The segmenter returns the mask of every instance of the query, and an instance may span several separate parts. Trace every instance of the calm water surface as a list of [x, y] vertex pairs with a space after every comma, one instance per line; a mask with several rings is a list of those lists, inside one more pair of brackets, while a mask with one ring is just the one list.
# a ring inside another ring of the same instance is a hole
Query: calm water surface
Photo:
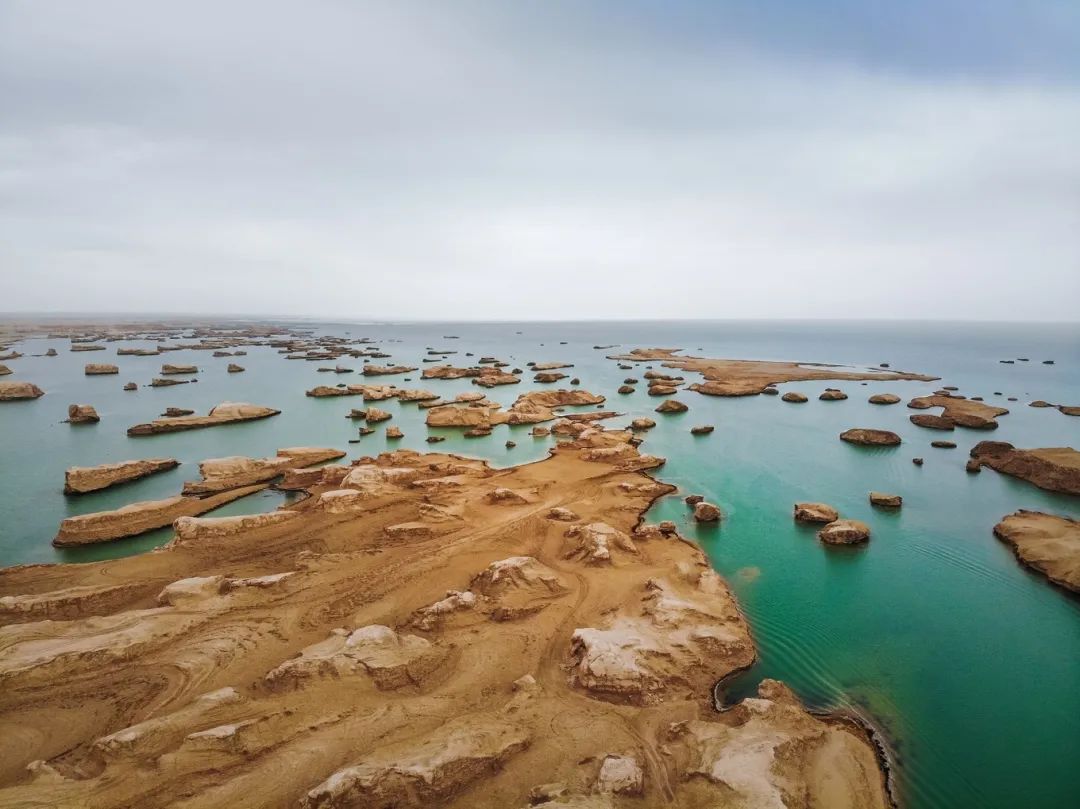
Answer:
[[[673, 519], [704, 545], [717, 569], [729, 579], [753, 628], [760, 655], [758, 664], [729, 687], [729, 699], [752, 693], [763, 676], [786, 680], [812, 707], [853, 709], [872, 717], [890, 741], [901, 802], [907, 807], [1061, 807], [1078, 805], [1080, 779], [1080, 602], [1023, 569], [990, 531], [1003, 516], [1022, 507], [1080, 518], [1080, 502], [993, 473], [965, 474], [967, 449], [988, 434], [958, 429], [956, 451], [929, 447], [941, 434], [912, 426], [905, 406], [879, 407], [865, 401], [874, 392], [895, 392], [905, 400], [947, 383], [1012, 409], [992, 437], [1024, 447], [1080, 445], [1080, 419], [1025, 406], [1032, 399], [1080, 405], [1080, 326], [741, 322], [510, 324], [321, 324], [317, 332], [376, 338], [397, 363], [418, 365], [427, 347], [456, 349], [458, 365], [490, 353], [522, 367], [529, 361], [571, 361], [583, 387], [602, 394], [626, 417], [607, 423], [620, 427], [636, 416], [649, 415], [659, 401], [640, 392], [626, 397], [614, 393], [624, 376], [640, 377], [645, 368], [621, 372], [596, 345], [680, 347], [705, 356], [837, 363], [918, 371], [942, 376], [942, 382], [822, 382], [785, 385], [812, 397], [808, 405], [787, 405], [777, 397], [715, 398], [680, 392], [690, 412], [659, 418], [643, 449], [669, 459], [657, 475], [681, 487], [679, 494], [658, 502], [650, 519]], [[64, 340], [33, 340], [18, 346], [27, 356], [5, 363], [16, 372], [4, 379], [33, 381], [48, 393], [38, 401], [0, 405], [0, 564], [84, 561], [135, 554], [168, 541], [170, 530], [82, 549], [56, 551], [49, 543], [63, 517], [176, 494], [201, 459], [236, 454], [260, 456], [294, 445], [338, 446], [357, 458], [388, 448], [381, 431], [353, 445], [357, 425], [343, 417], [356, 399], [307, 399], [304, 389], [359, 378], [317, 373], [318, 362], [284, 361], [274, 349], [247, 347], [244, 374], [226, 374], [228, 359], [190, 350], [153, 357], [115, 357], [116, 342], [105, 352], [70, 353]], [[273, 419], [216, 429], [131, 440], [124, 431], [174, 405], [204, 411], [225, 400], [266, 404], [284, 411]], [[179, 469], [103, 493], [66, 499], [61, 492], [65, 467], [164, 455], [183, 461]], [[810, 529], [791, 522], [793, 501], [822, 500], [871, 525], [874, 539], [862, 549], [824, 549]], [[464, 439], [450, 429], [438, 450], [481, 456], [503, 466], [544, 457], [552, 440], [531, 438], [528, 426], [497, 428], [489, 439]], [[199, 364], [198, 384], [124, 393], [123, 382], [148, 383], [163, 361]], [[426, 451], [423, 410], [391, 401], [383, 404], [407, 436], [393, 445]], [[842, 443], [836, 434], [853, 426], [892, 429], [905, 438], [898, 449], [864, 449]], [[697, 492], [722, 506], [727, 517], [717, 528], [695, 527], [680, 497]], [[277, 508], [284, 496], [268, 491], [230, 504], [214, 514], [237, 514]], [[103, 420], [99, 425], [74, 427], [61, 423], [71, 402], [94, 404]], [[903, 494], [904, 508], [893, 514], [869, 508], [866, 492], [873, 489]], [[467, 380], [421, 382], [417, 371], [412, 381], [446, 395], [474, 389]], [[120, 364], [120, 376], [84, 377], [85, 362]], [[531, 384], [493, 389], [490, 398], [508, 404]], [[815, 398], [826, 386], [842, 387], [850, 399], [823, 403]], [[714, 424], [717, 432], [701, 438], [688, 434], [695, 424]], [[57, 358], [31, 357], [53, 346], [61, 353]], [[1029, 357], [1009, 366], [999, 359]]]

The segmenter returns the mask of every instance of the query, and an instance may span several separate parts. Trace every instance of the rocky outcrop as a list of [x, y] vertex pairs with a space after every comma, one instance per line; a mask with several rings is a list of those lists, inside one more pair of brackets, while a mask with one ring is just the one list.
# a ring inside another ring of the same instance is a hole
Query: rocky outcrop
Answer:
[[421, 389], [400, 389], [396, 391], [396, 397], [399, 402], [407, 403], [411, 402], [432, 401], [440, 398], [440, 394], [435, 393], [429, 390]]
[[84, 366], [84, 374], [88, 376], [91, 375], [114, 375], [119, 373], [119, 367], [115, 365], [109, 364], [90, 363]]
[[481, 426], [490, 426], [494, 424], [505, 423], [506, 415], [498, 411], [499, 405], [478, 407], [474, 406], [445, 405], [432, 408], [427, 411], [425, 419], [426, 425], [430, 427], [462, 427], [471, 428]]
[[571, 639], [571, 675], [574, 685], [597, 697], [623, 703], [647, 705], [683, 698], [687, 693], [709, 688], [725, 673], [745, 667], [755, 658], [749, 633], [724, 584], [711, 569], [690, 573], [690, 580], [652, 579], [643, 586], [639, 612], [616, 616], [600, 628], [576, 628]]
[[322, 398], [343, 396], [362, 395], [363, 392], [360, 386], [337, 386], [319, 385], [305, 392], [305, 396], [316, 398]]
[[174, 521], [183, 516], [197, 516], [239, 498], [264, 489], [264, 485], [231, 490], [204, 498], [179, 496], [160, 500], [133, 503], [118, 509], [93, 513], [67, 518], [61, 522], [59, 531], [53, 541], [53, 546], [64, 547], [98, 543], [129, 537], [172, 525]]
[[838, 389], [831, 388], [827, 388], [818, 398], [823, 401], [833, 401], [846, 400], [848, 397], [846, 393]]
[[893, 432], [885, 430], [864, 428], [852, 428], [840, 434], [840, 439], [849, 443], [872, 446], [892, 446], [899, 445], [902, 441], [899, 435]]
[[98, 423], [100, 418], [95, 408], [90, 405], [71, 404], [68, 408], [68, 414], [67, 423], [74, 424], [83, 424]]
[[546, 362], [534, 363], [530, 363], [530, 365], [534, 371], [548, 371], [558, 369], [574, 367], [574, 363], [567, 363], [560, 361], [544, 361]]
[[[498, 404], [481, 401], [467, 401], [466, 405], [450, 404], [434, 407], [428, 410], [426, 417], [426, 425], [436, 427], [465, 427], [486, 429], [499, 424], [509, 424], [513, 425], [532, 424], [553, 420], [558, 416], [554, 408], [566, 406], [594, 405], [603, 403], [605, 398], [580, 389], [560, 389], [531, 391], [518, 397], [508, 410], [502, 411]], [[591, 418], [605, 417], [589, 413]]]
[[838, 545], [847, 545], [864, 543], [870, 539], [870, 527], [862, 521], [851, 519], [840, 519], [832, 522], [823, 527], [818, 533], [819, 539], [827, 544]]
[[194, 414], [194, 410], [185, 408], [179, 408], [169, 406], [161, 413], [161, 417], [174, 418], [192, 415]]
[[372, 364], [364, 365], [362, 373], [366, 376], [393, 375], [408, 373], [418, 370], [418, 367], [412, 367], [399, 365], [389, 366], [381, 366]]
[[520, 377], [511, 373], [502, 372], [493, 367], [490, 371], [472, 378], [472, 384], [488, 388], [509, 384], [516, 384], [521, 381]]
[[33, 399], [39, 398], [40, 396], [44, 395], [44, 391], [34, 384], [27, 382], [2, 381], [0, 384], [0, 402]]
[[902, 496], [894, 494], [890, 494], [881, 492], [871, 491], [869, 494], [869, 501], [872, 505], [885, 508], [900, 508], [902, 505]]
[[590, 564], [611, 564], [615, 555], [628, 554], [637, 554], [638, 550], [630, 536], [606, 523], [598, 522], [574, 526], [566, 531], [565, 536], [569, 541], [563, 557], [583, 561]]
[[706, 501], [702, 501], [695, 504], [693, 511], [693, 516], [696, 522], [714, 522], [720, 520], [722, 515], [721, 509], [717, 506]]
[[177, 467], [180, 463], [172, 458], [150, 458], [106, 464], [90, 467], [70, 467], [65, 474], [64, 493], [70, 495], [92, 492], [140, 479], [163, 471], [167, 471]]
[[9, 375], [13, 372], [7, 365], [0, 364], [0, 376]]
[[655, 412], [664, 414], [673, 413], [679, 413], [688, 411], [688, 406], [678, 400], [672, 399], [668, 399], [656, 408], [655, 407]]
[[165, 376], [194, 374], [198, 373], [198, 368], [194, 365], [185, 365], [163, 364], [160, 373]]
[[422, 379], [455, 379], [475, 377], [479, 376], [484, 373], [489, 373], [493, 369], [478, 367], [470, 367], [466, 368], [447, 365], [440, 365], [424, 369], [421, 375]]
[[[687, 787], [711, 787], [723, 792], [724, 798], [707, 805], [780, 809], [784, 807], [817, 807], [833, 809], [887, 809], [893, 805], [880, 787], [881, 777], [873, 746], [867, 733], [853, 722], [811, 715], [784, 684], [767, 678], [758, 686], [758, 694], [725, 712], [717, 721], [689, 720], [675, 723], [666, 731], [665, 748], [673, 760], [679, 761], [678, 776]], [[796, 798], [793, 794], [793, 784], [814, 785]]]
[[329, 809], [348, 806], [387, 807], [412, 805], [434, 806], [476, 781], [497, 773], [507, 761], [529, 747], [530, 735], [521, 727], [499, 716], [474, 716], [455, 719], [418, 738], [383, 747], [353, 764], [334, 773], [324, 782], [308, 792], [300, 804], [303, 809]]
[[244, 372], [245, 368], [235, 363], [229, 363], [227, 367], [227, 373], [237, 373]]
[[[177, 519], [173, 524], [175, 535], [174, 544], [181, 544], [199, 540], [228, 538], [266, 527], [291, 521], [302, 515], [298, 512], [285, 510], [258, 514], [242, 515], [229, 517], [205, 518], [184, 516]], [[285, 576], [293, 574], [279, 574], [279, 578]]]
[[901, 400], [899, 396], [889, 393], [882, 393], [880, 394], [875, 394], [869, 397], [868, 402], [872, 404], [885, 405], [889, 405], [899, 403]]
[[808, 397], [804, 394], [794, 391], [785, 392], [781, 397], [782, 401], [790, 403], [805, 403], [808, 401]]
[[935, 395], [915, 398], [908, 403], [908, 408], [923, 409], [938, 407], [943, 409], [941, 416], [955, 425], [972, 429], [990, 430], [998, 427], [997, 417], [1009, 413], [1008, 409], [991, 406], [980, 401], [952, 395]]
[[261, 459], [237, 456], [206, 460], [198, 465], [202, 480], [185, 482], [182, 493], [187, 496], [202, 496], [271, 481], [280, 476], [288, 469], [298, 469], [340, 458], [346, 454], [342, 451], [329, 448], [296, 447], [279, 449], [276, 456]]
[[369, 423], [377, 423], [391, 419], [393, 416], [390, 412], [374, 407], [369, 407], [366, 412], [366, 421]]
[[839, 517], [839, 512], [834, 508], [824, 503], [804, 502], [794, 504], [794, 518], [796, 521], [813, 523], [830, 523], [836, 521]]
[[265, 678], [270, 687], [276, 689], [297, 688], [312, 680], [367, 675], [380, 690], [392, 690], [420, 682], [433, 671], [444, 655], [428, 641], [415, 635], [402, 635], [384, 625], [369, 625], [351, 631], [335, 630], [328, 639], [304, 648], [297, 657], [282, 664], [268, 673]]
[[127, 434], [134, 437], [204, 428], [262, 419], [278, 415], [281, 411], [266, 407], [244, 403], [235, 403], [225, 402], [210, 410], [207, 416], [192, 416], [158, 419], [148, 423], [136, 425], [128, 429]]
[[715, 427], [712, 425], [697, 425], [699, 426], [692, 427], [690, 431], [692, 435], [700, 436], [701, 435], [708, 435], [715, 431]]
[[657, 425], [654, 419], [643, 417], [632, 419], [630, 426], [631, 430], [642, 431], [654, 428]]
[[1080, 521], [1034, 511], [1020, 510], [1006, 517], [994, 527], [994, 535], [1010, 546], [1019, 560], [1026, 566], [1041, 574], [1054, 583], [1075, 593], [1080, 593]]
[[970, 457], [981, 465], [989, 467], [999, 472], [1025, 480], [1045, 490], [1080, 496], [1080, 452], [1070, 447], [1042, 448], [1023, 450], [1005, 442], [983, 441], [971, 449]]
[[910, 422], [918, 426], [926, 428], [947, 431], [951, 431], [955, 429], [955, 424], [951, 419], [944, 416], [929, 414], [916, 414], [909, 417]]

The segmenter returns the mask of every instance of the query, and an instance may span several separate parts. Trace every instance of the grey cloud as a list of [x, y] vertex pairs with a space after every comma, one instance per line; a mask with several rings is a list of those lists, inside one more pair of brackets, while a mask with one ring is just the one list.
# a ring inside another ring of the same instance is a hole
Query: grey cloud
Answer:
[[671, 37], [617, 27], [598, 37], [596, 14], [529, 19], [523, 12], [475, 3], [64, 4], [8, 3], [0, 14], [0, 94], [8, 101], [0, 127], [0, 252], [7, 310], [207, 311], [394, 318], [725, 317], [962, 317], [1075, 320], [1079, 292], [1080, 82], [928, 76], [781, 53], [750, 40], [684, 50]]

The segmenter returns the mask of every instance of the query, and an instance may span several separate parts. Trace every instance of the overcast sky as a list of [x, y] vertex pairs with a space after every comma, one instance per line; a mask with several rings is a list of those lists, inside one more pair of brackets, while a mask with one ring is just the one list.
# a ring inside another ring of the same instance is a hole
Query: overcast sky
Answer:
[[1080, 3], [1075, 0], [815, 0], [540, 2], [365, 2], [0, 0], [0, 311], [202, 312], [391, 319], [560, 319], [634, 317], [861, 317], [1080, 320]]

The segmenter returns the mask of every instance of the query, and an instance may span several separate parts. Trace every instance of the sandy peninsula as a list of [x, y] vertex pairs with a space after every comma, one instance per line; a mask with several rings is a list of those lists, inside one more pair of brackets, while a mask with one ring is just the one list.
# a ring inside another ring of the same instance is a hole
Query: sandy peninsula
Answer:
[[79, 566], [33, 565], [0, 572], [0, 806], [63, 806], [500, 807], [809, 806], [881, 809], [889, 804], [875, 749], [860, 725], [835, 717], [810, 715], [783, 684], [766, 679], [756, 695], [720, 714], [711, 704], [712, 685], [751, 664], [755, 654], [747, 625], [731, 594], [699, 548], [661, 527], [641, 525], [641, 514], [669, 487], [642, 473], [663, 461], [637, 452], [629, 432], [607, 432], [572, 422], [575, 435], [544, 461], [502, 470], [456, 456], [400, 451], [298, 474], [310, 496], [286, 511], [247, 517], [179, 519], [176, 539], [160, 552]]

